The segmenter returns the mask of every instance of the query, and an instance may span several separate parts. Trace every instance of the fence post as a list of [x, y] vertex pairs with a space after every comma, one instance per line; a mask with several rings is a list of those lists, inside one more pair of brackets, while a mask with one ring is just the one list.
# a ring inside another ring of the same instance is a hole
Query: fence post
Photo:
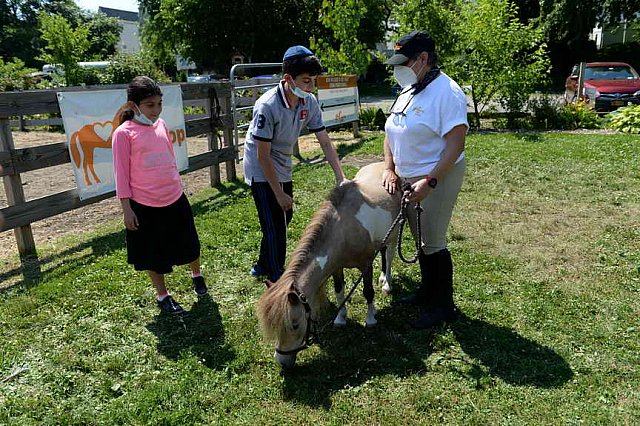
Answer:
[[[578, 85], [576, 97], [576, 102], [580, 101], [584, 95], [583, 90], [584, 92], [584, 87], [585, 73], [586, 63], [582, 61], [579, 65], [579, 72]], [[595, 105], [592, 106], [595, 108]]]
[[360, 137], [359, 128], [359, 123], [358, 121], [354, 121], [353, 123], [352, 121], [353, 136], [354, 138], [358, 138]]
[[[233, 132], [234, 130], [232, 126], [229, 126], [229, 122], [233, 123], [233, 118], [231, 118], [231, 121], [225, 120], [224, 124], [223, 135], [223, 144], [225, 148], [232, 146], [236, 149], [238, 148], [234, 144], [234, 136]], [[237, 180], [235, 160], [225, 162], [226, 167], [227, 179], [229, 182]], [[229, 97], [225, 97], [223, 104], [223, 111], [228, 118], [232, 113], [231, 100]], [[239, 158], [237, 152], [236, 152], [234, 157]]]
[[[221, 181], [219, 164], [214, 164], [210, 166], [210, 184], [212, 187], [218, 185]], [[217, 133], [214, 128], [207, 134], [208, 144], [208, 150], [210, 151], [219, 150], [219, 145]], [[217, 113], [214, 111], [215, 105], [212, 99], [213, 94], [210, 93], [205, 106], [207, 114], [211, 117]], [[209, 122], [213, 123], [213, 119]]]
[[[13, 229], [19, 252], [20, 258], [24, 259], [37, 256], [36, 248], [30, 224]], [[3, 177], [4, 188], [9, 206], [25, 203], [24, 193], [20, 176], [14, 174]], [[5, 118], [0, 118], [0, 151], [11, 151], [15, 148], [11, 131], [10, 121]]]
[[18, 125], [19, 131], [24, 132], [25, 130], [25, 122], [24, 117], [23, 115], [19, 115], [18, 118]]

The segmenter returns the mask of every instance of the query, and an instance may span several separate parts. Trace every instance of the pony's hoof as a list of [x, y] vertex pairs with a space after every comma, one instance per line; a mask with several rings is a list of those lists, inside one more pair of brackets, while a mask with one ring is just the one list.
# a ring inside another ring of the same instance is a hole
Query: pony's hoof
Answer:
[[388, 283], [385, 283], [382, 287], [382, 292], [386, 295], [392, 294], [391, 293], [392, 290], [391, 287]]
[[334, 320], [333, 324], [334, 328], [344, 328], [346, 325], [346, 320], [340, 320], [342, 321], [336, 320]]
[[376, 327], [378, 323], [377, 320], [372, 321], [374, 322], [366, 322], [365, 325], [366, 328], [371, 328]]

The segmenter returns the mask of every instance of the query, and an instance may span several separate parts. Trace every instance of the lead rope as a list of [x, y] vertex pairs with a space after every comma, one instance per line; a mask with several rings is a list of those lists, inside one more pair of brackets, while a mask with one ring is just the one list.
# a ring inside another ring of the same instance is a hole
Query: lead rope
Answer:
[[[409, 204], [406, 199], [413, 190], [411, 184], [407, 182], [403, 188], [404, 190], [402, 199], [401, 208], [380, 244], [380, 248], [374, 253], [372, 260], [367, 266], [365, 271], [361, 272], [360, 276], [352, 286], [347, 295], [337, 309], [338, 313], [343, 308], [350, 299], [358, 285], [363, 280], [364, 272], [371, 267], [375, 259], [379, 253], [386, 249], [386, 244], [395, 227], [400, 224], [397, 246], [398, 255], [404, 263], [414, 263], [418, 260], [420, 251], [422, 246], [421, 225], [421, 214], [423, 210], [419, 202], [416, 202], [417, 227], [416, 252], [413, 258], [407, 259], [403, 256], [401, 248], [402, 235], [407, 218], [407, 208]], [[316, 332], [321, 334], [328, 325], [332, 324], [333, 320], [330, 320], [321, 327], [316, 327]]]
[[413, 257], [409, 259], [405, 258], [402, 252], [402, 237], [407, 218], [407, 208], [409, 204], [406, 199], [412, 191], [411, 185], [407, 182], [404, 186], [404, 190], [401, 208], [399, 215], [401, 217], [399, 221], [400, 225], [399, 233], [397, 241], [397, 250], [399, 258], [405, 263], [411, 264], [417, 261], [422, 247], [421, 222], [421, 214], [423, 210], [421, 206], [420, 202], [416, 202], [415, 210], [416, 210], [416, 229], [417, 237], [415, 240], [416, 251]]

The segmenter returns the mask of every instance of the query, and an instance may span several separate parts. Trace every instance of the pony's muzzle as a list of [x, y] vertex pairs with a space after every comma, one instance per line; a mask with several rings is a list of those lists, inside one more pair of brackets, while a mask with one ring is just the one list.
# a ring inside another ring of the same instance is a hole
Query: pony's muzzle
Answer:
[[276, 351], [274, 353], [274, 357], [278, 362], [283, 370], [289, 369], [293, 367], [295, 364], [297, 356], [297, 354], [285, 355], [281, 354]]

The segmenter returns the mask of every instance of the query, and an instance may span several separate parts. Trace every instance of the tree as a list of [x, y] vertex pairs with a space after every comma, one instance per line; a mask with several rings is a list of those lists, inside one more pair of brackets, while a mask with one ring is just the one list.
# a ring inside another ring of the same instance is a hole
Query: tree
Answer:
[[446, 63], [458, 56], [458, 51], [461, 47], [459, 38], [456, 27], [456, 23], [459, 18], [461, 9], [460, 0], [409, 0], [400, 4], [396, 10], [396, 14], [400, 27], [400, 33], [405, 34], [412, 30], [420, 30], [428, 32], [436, 43], [437, 48], [441, 63]]
[[140, 4], [145, 20], [142, 30], [143, 45], [151, 51], [154, 57], [173, 62], [176, 53], [197, 63], [203, 68], [220, 72], [227, 72], [231, 65], [231, 57], [236, 54], [242, 54], [249, 62], [280, 62], [284, 51], [290, 46], [296, 44], [308, 44], [310, 37], [316, 33], [319, 26], [317, 14], [322, 0], [313, 0], [304, 3], [285, 0], [222, 0], [207, 2], [196, 0], [141, 0]]
[[462, 85], [472, 86], [471, 96], [476, 118], [476, 125], [480, 126], [479, 115], [489, 102], [498, 99], [509, 112], [521, 111], [535, 84], [544, 79], [548, 68], [548, 62], [542, 32], [532, 24], [524, 25], [518, 19], [518, 8], [508, 0], [477, 0], [473, 2], [462, 0], [409, 0], [400, 6], [397, 13], [403, 34], [415, 28], [429, 32], [436, 42], [436, 49], [443, 67], [448, 74]]
[[370, 53], [366, 46], [358, 37], [358, 29], [367, 11], [364, 0], [340, 0], [336, 1], [324, 0], [320, 22], [331, 31], [333, 37], [321, 38], [312, 38], [311, 46], [318, 56], [322, 57], [323, 64], [328, 68], [329, 73], [361, 74], [365, 72], [370, 60]]
[[640, 10], [640, 0], [546, 0], [540, 2], [540, 15], [536, 21], [539, 27], [543, 29], [546, 37], [554, 70], [553, 77], [554, 81], [558, 86], [563, 83], [571, 68], [576, 62], [594, 60], [597, 55], [595, 44], [589, 40], [589, 35], [595, 26], [615, 25], [625, 20], [637, 19], [636, 15]]
[[86, 53], [85, 60], [93, 59], [94, 60], [103, 60], [116, 53], [116, 46], [120, 38], [122, 27], [116, 18], [110, 18], [102, 13], [96, 13], [89, 11], [82, 11], [78, 19], [78, 26], [85, 26], [88, 30], [89, 47]]
[[47, 43], [41, 57], [45, 62], [62, 65], [65, 73], [65, 80], [67, 85], [76, 85], [80, 83], [81, 79], [81, 72], [77, 63], [82, 59], [89, 46], [88, 36], [89, 30], [85, 27], [79, 27], [73, 30], [70, 24], [64, 17], [55, 15], [47, 15], [45, 11], [38, 14], [39, 26], [43, 40]]
[[121, 29], [116, 18], [108, 18], [104, 15], [80, 9], [73, 0], [0, 0], [0, 23], [2, 30], [0, 34], [0, 57], [8, 60], [15, 57], [20, 59], [29, 66], [38, 68], [43, 66], [39, 56], [46, 42], [41, 37], [38, 25], [38, 12], [44, 12], [48, 15], [60, 16], [66, 19], [73, 28], [88, 27], [90, 46], [83, 60], [103, 59], [114, 53]]
[[0, 33], [0, 56], [6, 60], [16, 57], [25, 62], [27, 66], [39, 67], [42, 63], [37, 59], [44, 44], [41, 38], [38, 28], [38, 13], [44, 12], [50, 15], [58, 15], [75, 22], [75, 18], [80, 10], [73, 0], [0, 0], [0, 22], [2, 26]]
[[524, 25], [518, 19], [518, 8], [508, 0], [479, 0], [463, 4], [458, 32], [464, 49], [461, 57], [460, 66], [454, 72], [462, 81], [472, 86], [472, 100], [476, 117], [476, 123], [479, 128], [479, 113], [495, 95], [508, 113], [508, 125], [512, 125], [516, 113], [522, 111], [534, 87], [546, 78], [550, 66], [543, 38], [543, 32], [532, 24]]

